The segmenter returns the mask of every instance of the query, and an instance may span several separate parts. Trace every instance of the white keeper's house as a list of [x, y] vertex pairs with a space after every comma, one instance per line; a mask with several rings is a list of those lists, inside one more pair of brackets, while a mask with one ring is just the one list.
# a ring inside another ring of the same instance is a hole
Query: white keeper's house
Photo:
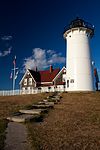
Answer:
[[50, 91], [56, 91], [56, 89], [60, 89], [58, 90], [60, 91], [64, 90], [65, 87], [66, 69], [64, 66], [61, 70], [59, 68], [55, 68], [54, 70], [53, 66], [49, 66], [51, 67], [47, 70], [43, 70], [39, 71], [36, 69], [37, 70], [33, 70], [27, 69], [25, 73], [20, 82], [20, 88], [23, 92], [24, 94], [26, 90], [27, 91], [30, 91], [31, 94], [33, 89], [34, 91], [35, 89], [40, 90], [43, 92], [45, 91], [49, 92]]

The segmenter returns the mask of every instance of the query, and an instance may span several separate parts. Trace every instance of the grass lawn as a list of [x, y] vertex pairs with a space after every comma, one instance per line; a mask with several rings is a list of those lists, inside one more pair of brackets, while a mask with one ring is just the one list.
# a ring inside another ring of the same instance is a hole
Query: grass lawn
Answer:
[[37, 123], [29, 123], [28, 126], [30, 138], [32, 142], [34, 150], [62, 150], [100, 150], [100, 92], [96, 92], [92, 93], [63, 93], [62, 96], [61, 103], [54, 106], [56, 107], [50, 111], [45, 117], [43, 122]]
[[[55, 105], [55, 108], [50, 110], [49, 113], [44, 116], [44, 118], [43, 122], [39, 122], [37, 123], [33, 122], [29, 123], [26, 124], [28, 128], [29, 134], [29, 138], [33, 146], [33, 150], [87, 150], [99, 150], [100, 148], [100, 92], [96, 92], [92, 93], [64, 93], [62, 94], [62, 98], [60, 103]], [[45, 98], [49, 94], [45, 93], [34, 95], [12, 96], [4, 97], [0, 97], [0, 150], [3, 150], [4, 141], [5, 137], [5, 131], [7, 124], [5, 118], [11, 114], [11, 113], [16, 112], [21, 108], [31, 107], [30, 106], [30, 105]]]
[[0, 96], [0, 150], [3, 150], [4, 144], [5, 134], [5, 130], [7, 126], [7, 122], [6, 118], [13, 113], [18, 111], [20, 109], [24, 108], [28, 108], [34, 103], [39, 101], [48, 96], [48, 94], [47, 93], [44, 93], [40, 94], [29, 95], [13, 96]]
[[5, 134], [5, 130], [7, 126], [7, 121], [5, 120], [0, 120], [0, 150], [3, 150], [4, 146]]

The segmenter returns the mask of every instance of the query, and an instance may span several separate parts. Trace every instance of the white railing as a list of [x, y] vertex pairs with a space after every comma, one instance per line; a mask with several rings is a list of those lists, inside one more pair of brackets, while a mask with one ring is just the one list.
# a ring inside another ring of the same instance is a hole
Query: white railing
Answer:
[[41, 87], [41, 89], [35, 88], [37, 89], [27, 90], [20, 90], [19, 89], [17, 90], [12, 91], [14, 90], [8, 90], [0, 91], [0, 96], [6, 96], [17, 95], [30, 94], [34, 94], [46, 92], [54, 92], [58, 91], [61, 92], [65, 91], [65, 88], [62, 86], [58, 86], [57, 88], [51, 87], [50, 89], [47, 87], [43, 88], [45, 87]]

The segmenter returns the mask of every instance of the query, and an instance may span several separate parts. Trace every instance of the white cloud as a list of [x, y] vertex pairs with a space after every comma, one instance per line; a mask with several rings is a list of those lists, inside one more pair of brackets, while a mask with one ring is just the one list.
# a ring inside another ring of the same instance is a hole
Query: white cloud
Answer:
[[51, 55], [55, 53], [55, 51], [53, 50], [47, 50], [47, 53]]
[[30, 69], [35, 69], [37, 67], [40, 71], [40, 69], [44, 69], [51, 65], [58, 64], [66, 63], [65, 62], [65, 57], [62, 56], [61, 53], [56, 53], [56, 51], [52, 50], [46, 50], [38, 48], [34, 48], [36, 49], [33, 49], [32, 54], [33, 55], [29, 57], [24, 59], [23, 68], [23, 70]]
[[65, 62], [65, 57], [62, 57], [61, 54], [60, 54], [54, 53], [56, 54], [53, 54], [49, 60], [48, 61], [48, 62], [54, 64], [52, 63], [56, 63], [60, 64]]
[[12, 47], [9, 47], [8, 50], [6, 50], [2, 52], [0, 50], [0, 57], [4, 57], [10, 54], [11, 52]]
[[7, 41], [11, 40], [12, 38], [12, 36], [8, 35], [9, 36], [5, 36], [1, 37], [2, 40]]

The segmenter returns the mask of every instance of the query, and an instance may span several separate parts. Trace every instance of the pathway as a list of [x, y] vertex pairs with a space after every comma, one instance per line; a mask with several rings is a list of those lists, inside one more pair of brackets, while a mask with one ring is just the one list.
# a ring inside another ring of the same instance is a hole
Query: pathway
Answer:
[[[13, 116], [9, 117], [6, 118], [10, 121], [12, 121], [8, 123], [8, 126], [6, 131], [7, 133], [6, 135], [5, 146], [4, 150], [31, 150], [31, 147], [27, 140], [28, 135], [27, 134], [27, 129], [24, 124], [20, 123], [17, 122], [24, 122], [28, 120], [29, 121], [34, 118], [40, 117], [41, 113], [41, 112], [45, 112], [45, 110], [47, 110], [47, 108], [53, 108], [55, 103], [57, 104], [58, 103], [60, 99], [60, 95], [58, 94], [55, 95], [47, 97], [47, 99], [32, 105], [33, 108], [29, 110], [19, 110], [20, 114], [20, 115], [17, 114]], [[38, 116], [36, 115], [37, 113], [38, 115]], [[49, 111], [46, 111], [46, 113], [47, 112]], [[35, 109], [36, 108], [38, 109]]]
[[31, 150], [31, 148], [28, 142], [27, 141], [27, 130], [24, 124], [17, 123], [15, 122], [9, 122], [8, 125], [8, 127], [6, 131], [7, 131], [7, 133], [5, 143], [5, 149], [3, 150]]

